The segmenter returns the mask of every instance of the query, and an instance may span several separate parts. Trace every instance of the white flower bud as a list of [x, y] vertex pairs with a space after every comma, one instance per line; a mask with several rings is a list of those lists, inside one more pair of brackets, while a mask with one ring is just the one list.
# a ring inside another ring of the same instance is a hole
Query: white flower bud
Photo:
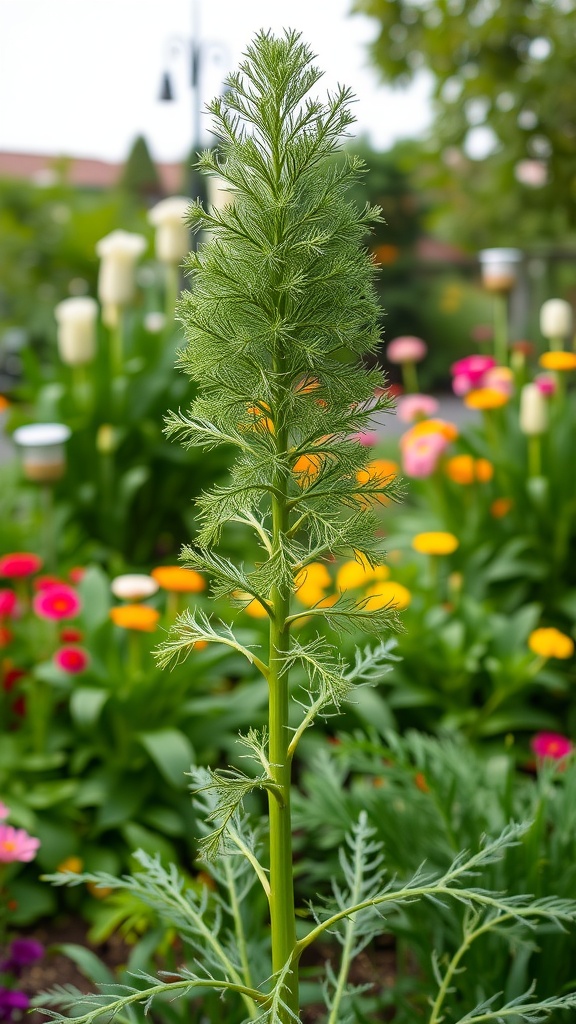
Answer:
[[572, 331], [572, 310], [570, 304], [566, 301], [562, 299], [550, 299], [543, 303], [540, 312], [540, 329], [543, 336], [548, 339], [559, 339], [569, 337]]
[[548, 427], [548, 408], [546, 399], [536, 384], [530, 383], [522, 388], [520, 400], [520, 429], [526, 436], [536, 436], [544, 433]]
[[56, 306], [54, 312], [58, 327], [57, 341], [59, 354], [62, 362], [68, 365], [78, 365], [90, 362], [94, 358], [96, 347], [96, 321], [98, 313], [98, 306], [96, 300], [86, 296], [65, 299]]
[[110, 307], [115, 306], [122, 307], [127, 305], [133, 300], [135, 289], [135, 263], [148, 246], [144, 236], [117, 229], [99, 241], [95, 247], [101, 262], [98, 283], [98, 295], [103, 306]]
[[190, 205], [190, 199], [179, 196], [172, 196], [161, 201], [149, 211], [148, 216], [150, 223], [156, 227], [156, 254], [159, 261], [163, 263], [175, 265], [180, 264], [190, 249], [190, 241], [189, 230], [184, 220]]
[[142, 600], [155, 594], [159, 590], [159, 585], [154, 578], [146, 574], [131, 573], [133, 574], [124, 574], [116, 577], [112, 580], [110, 585], [113, 595], [121, 600], [134, 601]]

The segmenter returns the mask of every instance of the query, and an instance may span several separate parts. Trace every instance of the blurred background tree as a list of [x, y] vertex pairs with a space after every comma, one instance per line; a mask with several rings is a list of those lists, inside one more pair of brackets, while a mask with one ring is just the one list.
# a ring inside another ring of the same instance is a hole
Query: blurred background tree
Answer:
[[434, 225], [444, 236], [476, 248], [501, 244], [564, 243], [576, 241], [576, 78], [574, 68], [576, 29], [576, 2], [570, 0], [382, 0], [355, 0], [353, 10], [372, 17], [379, 23], [378, 35], [371, 47], [372, 57], [387, 82], [405, 85], [423, 68], [433, 76], [434, 120], [426, 150], [440, 159], [427, 182], [449, 198], [450, 212], [440, 205]]

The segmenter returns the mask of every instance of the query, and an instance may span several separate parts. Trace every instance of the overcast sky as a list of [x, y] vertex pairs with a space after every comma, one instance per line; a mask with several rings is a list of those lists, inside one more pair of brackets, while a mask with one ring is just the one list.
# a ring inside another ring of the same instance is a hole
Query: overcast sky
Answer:
[[[186, 46], [192, 37], [194, 0], [0, 0], [0, 150], [81, 155], [116, 160], [124, 158], [135, 135], [145, 134], [155, 159], [178, 160], [188, 154], [192, 139], [193, 92], [188, 83], [190, 59]], [[356, 131], [369, 134], [375, 145], [384, 149], [399, 137], [421, 134], [429, 122], [428, 83], [424, 77], [408, 92], [383, 88], [367, 60], [366, 44], [375, 34], [376, 24], [367, 18], [347, 15], [352, 0], [196, 0], [203, 59], [202, 103], [218, 93], [223, 75], [235, 67], [252, 36], [261, 28], [297, 28], [318, 55], [318, 65], [325, 71], [324, 88], [342, 82], [352, 87], [358, 98]], [[158, 97], [162, 70], [170, 69], [177, 98], [174, 103], [160, 103]]]

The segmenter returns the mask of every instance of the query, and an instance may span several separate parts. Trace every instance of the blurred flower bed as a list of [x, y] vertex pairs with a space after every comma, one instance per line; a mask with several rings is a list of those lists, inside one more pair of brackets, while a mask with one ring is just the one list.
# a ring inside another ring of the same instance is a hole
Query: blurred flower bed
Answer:
[[[197, 645], [193, 665], [165, 675], [151, 653], [178, 613], [205, 602], [210, 579], [176, 564], [179, 546], [194, 536], [193, 496], [226, 470], [226, 455], [183, 452], [162, 437], [162, 417], [188, 399], [186, 381], [172, 369], [181, 339], [173, 317], [181, 263], [190, 243], [181, 219], [187, 201], [174, 197], [151, 210], [156, 259], [137, 267], [147, 251], [146, 235], [114, 229], [99, 241], [98, 302], [87, 294], [68, 297], [55, 306], [56, 353], [25, 349], [23, 378], [2, 411], [21, 460], [0, 470], [0, 732], [0, 852], [2, 907], [11, 932], [62, 911], [81, 912], [99, 937], [143, 912], [104, 890], [55, 890], [39, 881], [38, 875], [59, 870], [122, 872], [136, 847], [179, 863], [193, 886], [207, 884], [195, 860], [195, 819], [185, 778], [190, 766], [233, 762], [237, 732], [262, 717], [268, 695], [240, 658]], [[301, 871], [312, 872], [316, 847], [332, 849], [325, 836], [348, 831], [358, 798], [375, 824], [383, 820], [381, 785], [402, 790], [414, 814], [442, 799], [441, 780], [394, 736], [415, 729], [442, 740], [429, 760], [441, 765], [442, 743], [462, 743], [462, 763], [505, 774], [519, 804], [535, 805], [546, 779], [546, 815], [557, 824], [564, 792], [572, 786], [576, 707], [573, 696], [576, 599], [576, 478], [572, 467], [576, 396], [569, 383], [576, 366], [569, 306], [553, 299], [541, 313], [545, 352], [526, 342], [509, 345], [502, 316], [496, 321], [494, 356], [482, 349], [452, 364], [453, 391], [477, 417], [466, 429], [440, 417], [436, 397], [418, 391], [426, 343], [410, 335], [389, 341], [385, 354], [405, 380], [396, 412], [405, 429], [397, 443], [380, 432], [356, 438], [375, 449], [367, 476], [408, 482], [404, 503], [380, 508], [389, 566], [376, 569], [356, 558], [310, 564], [297, 581], [301, 636], [316, 634], [315, 606], [330, 607], [352, 596], [368, 610], [393, 606], [401, 615], [394, 662], [378, 689], [368, 685], [303, 746], [303, 787], [299, 813], [329, 830], [301, 852]], [[265, 628], [262, 606], [239, 591], [233, 603], [220, 598], [216, 612], [227, 622], [234, 616], [251, 645]], [[343, 766], [341, 782], [347, 794], [335, 810], [324, 787], [324, 815], [309, 774], [328, 749]], [[321, 452], [312, 451], [293, 466], [304, 489], [328, 471]], [[16, 988], [2, 981], [0, 1015], [25, 1008]], [[455, 848], [470, 841], [454, 807], [448, 810]], [[359, 636], [340, 636], [342, 655], [353, 662]], [[265, 409], [249, 409], [254, 429], [268, 429]], [[439, 842], [435, 836], [418, 846], [418, 856], [431, 857]], [[344, 754], [337, 754], [342, 731], [354, 734]], [[158, 924], [145, 916], [131, 937]], [[492, 817], [507, 818], [499, 794]], [[240, 535], [230, 531], [225, 543], [237, 549]], [[558, 854], [558, 873], [569, 856], [564, 848]], [[7, 956], [16, 980], [14, 944]]]

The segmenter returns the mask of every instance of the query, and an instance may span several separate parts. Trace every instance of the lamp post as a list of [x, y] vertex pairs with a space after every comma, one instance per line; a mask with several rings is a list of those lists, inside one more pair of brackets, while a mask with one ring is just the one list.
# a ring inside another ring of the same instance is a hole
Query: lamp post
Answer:
[[[202, 106], [202, 81], [205, 62], [208, 57], [218, 62], [226, 56], [226, 48], [220, 43], [201, 40], [199, 21], [199, 0], [192, 0], [192, 39], [186, 39], [177, 36], [168, 41], [171, 54], [183, 51], [188, 63], [189, 73], [189, 84], [192, 90], [192, 159], [195, 160], [195, 155], [201, 147], [201, 126], [200, 119]], [[191, 198], [205, 198], [202, 179], [191, 165], [188, 176], [188, 188]], [[159, 96], [159, 100], [169, 102], [176, 98], [169, 69], [163, 72]]]

